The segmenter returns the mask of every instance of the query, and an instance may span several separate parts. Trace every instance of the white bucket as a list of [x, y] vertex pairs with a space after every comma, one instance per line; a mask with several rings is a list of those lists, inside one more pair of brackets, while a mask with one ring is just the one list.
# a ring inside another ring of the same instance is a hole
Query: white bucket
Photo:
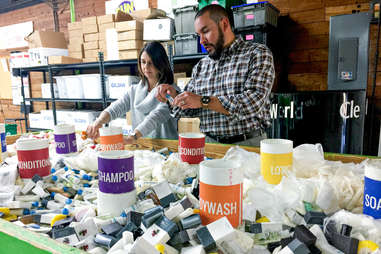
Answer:
[[98, 158], [99, 187], [98, 196], [98, 211], [100, 215], [109, 214], [115, 216], [119, 216], [122, 211], [132, 205], [136, 202], [136, 192], [134, 184], [134, 158], [132, 153], [128, 151], [107, 151], [99, 153]]
[[374, 159], [368, 161], [365, 166], [364, 179], [364, 192], [363, 209], [363, 213], [371, 216], [376, 219], [381, 219], [381, 159]]
[[42, 177], [49, 175], [51, 168], [51, 164], [49, 158], [49, 141], [46, 139], [18, 139], [16, 142], [16, 148], [17, 152], [19, 173], [21, 178], [32, 178], [36, 174]]
[[66, 124], [59, 124], [54, 127], [54, 136], [56, 148], [56, 153], [62, 155], [67, 155], [78, 152], [77, 151], [77, 145], [76, 138], [75, 129], [74, 125]]
[[[243, 182], [243, 172], [239, 165], [233, 161], [221, 159], [217, 159], [213, 160], [207, 160], [200, 163], [200, 214], [203, 225], [206, 225], [225, 216], [229, 220], [233, 227], [237, 227], [241, 224], [243, 211], [242, 208]], [[216, 209], [209, 209], [213, 207]]]
[[[6, 138], [5, 125], [4, 123], [0, 123], [0, 139], [1, 147], [2, 159], [5, 159], [7, 156], [7, 149]], [[1, 157], [0, 160], [1, 162]]]
[[103, 127], [99, 129], [100, 133], [100, 141], [101, 149], [102, 151], [119, 150], [124, 150], [123, 138], [122, 131], [122, 127], [111, 126], [109, 127]]

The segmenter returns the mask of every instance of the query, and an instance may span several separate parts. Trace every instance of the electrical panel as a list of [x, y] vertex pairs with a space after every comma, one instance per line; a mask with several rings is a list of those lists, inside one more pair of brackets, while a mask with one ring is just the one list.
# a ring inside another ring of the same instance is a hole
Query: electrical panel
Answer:
[[368, 59], [369, 37], [369, 13], [360, 13], [345, 15], [334, 16], [330, 18], [329, 52], [328, 69], [328, 90], [348, 90], [367, 89], [368, 72]]

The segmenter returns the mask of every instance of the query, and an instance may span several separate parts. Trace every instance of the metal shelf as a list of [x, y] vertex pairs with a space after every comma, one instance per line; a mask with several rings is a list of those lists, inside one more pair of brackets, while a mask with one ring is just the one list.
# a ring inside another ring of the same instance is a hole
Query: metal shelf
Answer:
[[30, 128], [29, 126], [28, 131], [35, 132], [44, 131], [51, 130], [51, 129], [37, 128]]
[[[44, 72], [49, 70], [49, 68], [53, 71], [70, 70], [91, 69], [95, 69], [99, 68], [99, 62], [87, 62], [87, 63], [65, 64], [57, 64], [41, 66], [27, 67], [23, 67], [13, 68], [12, 71], [14, 76], [18, 76], [29, 73], [30, 72]], [[131, 59], [129, 60], [119, 60], [105, 61], [104, 63], [104, 67], [107, 68], [120, 67], [128, 65], [136, 65], [137, 63], [137, 59]]]
[[[99, 98], [100, 99], [84, 99], [66, 98], [55, 98], [54, 101], [59, 102], [83, 102], [98, 103], [102, 103], [104, 102], [103, 99]], [[25, 98], [26, 101], [44, 102], [49, 102], [54, 100], [51, 98]]]
[[201, 54], [184, 55], [178, 56], [173, 56], [173, 62], [183, 62], [191, 60], [199, 60], [204, 57], [207, 56], [207, 53], [203, 53]]

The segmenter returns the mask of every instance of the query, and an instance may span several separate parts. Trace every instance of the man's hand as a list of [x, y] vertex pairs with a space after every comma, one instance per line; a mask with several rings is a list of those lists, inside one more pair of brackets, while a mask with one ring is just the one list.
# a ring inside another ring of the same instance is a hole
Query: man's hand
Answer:
[[175, 97], [173, 104], [175, 106], [177, 106], [181, 108], [182, 109], [193, 109], [200, 108], [202, 107], [201, 100], [201, 96], [190, 92], [183, 92]]
[[177, 96], [177, 92], [175, 88], [172, 86], [168, 84], [162, 84], [158, 86], [157, 91], [156, 97], [160, 102], [164, 102], [164, 104], [167, 100], [166, 96], [167, 94], [174, 98]]

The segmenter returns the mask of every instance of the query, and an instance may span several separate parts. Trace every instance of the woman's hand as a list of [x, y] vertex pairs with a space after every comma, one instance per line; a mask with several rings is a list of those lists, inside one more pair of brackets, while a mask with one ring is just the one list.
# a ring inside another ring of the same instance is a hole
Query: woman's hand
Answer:
[[161, 102], [165, 103], [167, 100], [166, 95], [168, 94], [173, 98], [175, 98], [177, 96], [177, 92], [175, 88], [171, 85], [167, 84], [162, 84], [157, 87], [157, 91], [156, 98]]
[[101, 126], [101, 125], [98, 124], [96, 120], [94, 123], [88, 126], [86, 131], [87, 137], [88, 138], [95, 140], [96, 139], [100, 136], [99, 131], [99, 130]]

